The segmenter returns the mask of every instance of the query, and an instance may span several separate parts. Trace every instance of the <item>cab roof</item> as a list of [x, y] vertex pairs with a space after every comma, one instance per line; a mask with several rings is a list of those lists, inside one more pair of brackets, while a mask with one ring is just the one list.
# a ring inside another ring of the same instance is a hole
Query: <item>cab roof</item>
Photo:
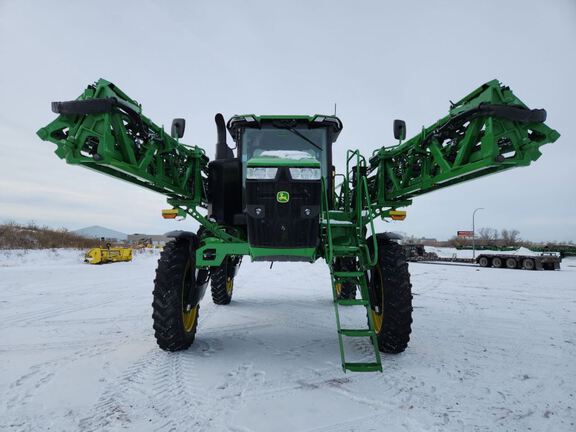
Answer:
[[238, 131], [244, 127], [252, 127], [259, 128], [268, 123], [270, 124], [279, 123], [285, 126], [292, 127], [303, 124], [308, 124], [309, 127], [330, 127], [332, 130], [332, 142], [336, 141], [339, 134], [343, 127], [341, 120], [337, 117], [332, 115], [315, 114], [310, 116], [306, 115], [266, 115], [245, 114], [241, 115], [235, 115], [229, 119], [227, 126], [228, 130], [236, 142], [238, 135]]

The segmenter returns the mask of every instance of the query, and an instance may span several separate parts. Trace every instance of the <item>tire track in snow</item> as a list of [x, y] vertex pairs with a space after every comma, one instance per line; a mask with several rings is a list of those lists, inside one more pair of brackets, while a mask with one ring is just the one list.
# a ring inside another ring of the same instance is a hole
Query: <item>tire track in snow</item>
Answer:
[[129, 340], [134, 340], [130, 335], [121, 335], [114, 339], [110, 336], [100, 339], [85, 339], [69, 340], [61, 342], [51, 342], [31, 344], [18, 344], [0, 345], [0, 353], [4, 352], [8, 352], [12, 353], [18, 351], [22, 352], [55, 351], [59, 351], [75, 349], [81, 349], [86, 350], [96, 346], [110, 345], [111, 343], [115, 346], [119, 345]]
[[28, 371], [28, 372], [21, 376], [9, 386], [9, 391], [7, 393], [12, 395], [6, 398], [6, 409], [8, 412], [13, 410], [16, 408], [23, 408], [33, 396], [42, 387], [50, 381], [55, 374], [54, 372], [44, 370], [47, 368], [52, 369], [60, 362], [56, 361], [33, 365]]
[[[155, 432], [167, 432], [185, 430], [211, 430], [214, 424], [220, 420], [210, 415], [211, 409], [218, 401], [209, 396], [211, 390], [201, 387], [201, 381], [197, 375], [196, 359], [200, 357], [208, 357], [221, 349], [223, 344], [217, 339], [208, 341], [199, 338], [190, 350], [172, 353], [162, 351], [156, 346], [129, 367], [107, 387], [91, 410], [94, 414], [81, 419], [79, 423], [79, 429], [84, 432], [116, 430], [120, 428], [133, 427], [137, 424]], [[216, 307], [203, 308], [204, 316], [200, 320], [200, 326], [209, 320]], [[143, 412], [147, 413], [147, 419], [140, 418]]]
[[97, 346], [86, 349], [81, 349], [59, 358], [45, 362], [32, 365], [27, 372], [22, 375], [10, 384], [5, 394], [0, 397], [0, 400], [6, 401], [4, 407], [4, 411], [1, 415], [0, 430], [5, 426], [9, 427], [26, 426], [26, 430], [34, 431], [37, 430], [42, 430], [45, 426], [43, 419], [38, 417], [29, 415], [27, 410], [27, 406], [34, 398], [38, 392], [42, 391], [47, 384], [49, 384], [57, 373], [65, 369], [65, 365], [68, 363], [102, 354], [113, 350], [113, 348]]
[[147, 371], [153, 367], [154, 357], [159, 354], [156, 350], [149, 352], [131, 365], [104, 390], [97, 403], [89, 410], [95, 414], [81, 419], [78, 424], [79, 430], [86, 432], [111, 430], [109, 428], [124, 427], [132, 421], [129, 416], [129, 408], [132, 408], [130, 397], [145, 395], [146, 381]]
[[56, 373], [55, 371], [61, 370], [62, 365], [71, 361], [92, 357], [112, 350], [114, 348], [104, 347], [93, 347], [86, 350], [82, 349], [68, 355], [49, 361], [33, 365], [29, 369], [26, 373], [22, 375], [9, 386], [8, 396], [6, 399], [6, 407], [10, 410], [14, 408], [22, 408], [33, 395], [42, 387], [49, 382]]
[[[154, 406], [160, 417], [155, 423], [153, 431], [158, 432], [168, 432], [186, 430], [211, 430], [212, 419], [209, 414], [209, 408], [216, 403], [207, 396], [208, 392], [201, 386], [199, 378], [196, 373], [195, 357], [198, 353], [194, 350], [189, 352], [173, 353], [165, 353], [168, 357], [158, 355], [153, 380], [153, 391], [151, 395], [154, 401]], [[210, 354], [216, 351], [209, 347], [202, 351]]]
[[139, 322], [142, 318], [142, 314], [138, 314], [134, 315], [128, 315], [121, 317], [116, 317], [112, 318], [108, 317], [95, 317], [85, 318], [85, 317], [73, 319], [48, 319], [42, 322], [31, 322], [26, 325], [31, 327], [35, 326], [41, 326], [43, 327], [47, 325], [54, 326], [59, 326], [66, 327], [85, 324], [90, 325], [103, 325], [108, 324], [112, 321], [115, 323], [130, 323]]
[[3, 318], [0, 324], [0, 329], [4, 329], [10, 327], [26, 325], [34, 321], [44, 320], [66, 314], [90, 309], [106, 305], [118, 301], [114, 296], [100, 301], [81, 306], [76, 304], [65, 306], [59, 306], [52, 308], [43, 309], [39, 311], [34, 311], [10, 316]]
[[376, 420], [381, 417], [381, 414], [375, 414], [373, 415], [357, 417], [341, 422], [332, 423], [325, 425], [308, 429], [302, 430], [299, 432], [351, 432], [358, 431], [359, 423], [372, 420]]
[[[307, 368], [294, 371], [277, 378], [273, 381], [264, 382], [257, 386], [244, 387], [241, 393], [243, 400], [263, 401], [276, 396], [288, 397], [288, 395], [305, 391], [328, 391], [365, 406], [369, 406], [383, 413], [391, 409], [399, 402], [404, 406], [409, 407], [412, 397], [411, 393], [413, 389], [419, 392], [434, 393], [434, 389], [429, 389], [423, 381], [418, 381], [416, 377], [410, 377], [403, 374], [351, 374], [343, 376], [339, 365], [334, 364], [329, 367], [323, 368]], [[374, 386], [381, 389], [380, 393], [387, 396], [381, 400], [376, 400], [366, 397], [365, 390], [366, 386]], [[222, 396], [226, 399], [235, 398], [235, 393]], [[388, 398], [395, 403], [382, 402]], [[330, 430], [329, 426], [317, 430]], [[437, 399], [435, 395], [431, 395], [430, 398]], [[333, 430], [341, 430], [339, 427]]]
[[[185, 430], [222, 430], [226, 428], [224, 423], [228, 417], [227, 413], [235, 403], [222, 402], [213, 390], [201, 385], [201, 381], [197, 375], [196, 358], [199, 354], [197, 350], [185, 352], [171, 353], [163, 352], [157, 347], [135, 362], [106, 389], [91, 410], [94, 414], [79, 420], [79, 430], [83, 432], [110, 431], [125, 428], [138, 427], [157, 432], [169, 432]], [[217, 349], [203, 342], [202, 352], [204, 357], [212, 355]], [[216, 404], [220, 405], [218, 417], [212, 414]], [[146, 413], [147, 418], [142, 420], [141, 413]], [[244, 382], [246, 378], [242, 376], [237, 381]], [[238, 390], [238, 385], [232, 387], [234, 392]]]

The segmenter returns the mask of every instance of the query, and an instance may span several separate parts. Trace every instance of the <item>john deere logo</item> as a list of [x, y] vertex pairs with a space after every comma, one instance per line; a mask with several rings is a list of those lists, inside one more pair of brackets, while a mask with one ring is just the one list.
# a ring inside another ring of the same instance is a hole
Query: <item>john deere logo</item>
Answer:
[[286, 203], [289, 201], [290, 197], [289, 193], [286, 191], [280, 191], [278, 192], [277, 193], [277, 201], [280, 203]]

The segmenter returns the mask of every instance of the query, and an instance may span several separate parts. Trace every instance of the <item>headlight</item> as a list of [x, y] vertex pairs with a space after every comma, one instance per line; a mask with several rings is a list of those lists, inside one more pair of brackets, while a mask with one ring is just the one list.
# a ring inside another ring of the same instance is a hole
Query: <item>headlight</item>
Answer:
[[319, 180], [321, 177], [321, 168], [289, 168], [290, 173], [292, 180]]
[[270, 180], [275, 179], [277, 172], [278, 168], [262, 167], [254, 167], [252, 168], [248, 167], [246, 177], [248, 179], [261, 179]]

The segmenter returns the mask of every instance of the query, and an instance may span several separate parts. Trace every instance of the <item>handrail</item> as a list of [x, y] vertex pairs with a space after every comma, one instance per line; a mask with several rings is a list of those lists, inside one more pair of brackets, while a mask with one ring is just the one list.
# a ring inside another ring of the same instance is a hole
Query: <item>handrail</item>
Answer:
[[[373, 219], [374, 219], [370, 213], [372, 208], [369, 192], [368, 183], [366, 177], [362, 176], [362, 170], [366, 165], [366, 159], [362, 156], [358, 150], [348, 150], [346, 168], [346, 175], [345, 179], [348, 186], [349, 187], [351, 181], [350, 177], [355, 169], [355, 183], [353, 187], [356, 192], [355, 197], [354, 207], [356, 219], [357, 229], [362, 230], [365, 225], [369, 222], [373, 245], [374, 255], [371, 256], [370, 251], [366, 242], [362, 245], [365, 250], [365, 255], [367, 259], [367, 264], [371, 267], [375, 265], [378, 259], [377, 250], [377, 241]], [[349, 198], [345, 204], [345, 208], [350, 208], [352, 205]], [[356, 161], [355, 165], [351, 170], [350, 163], [355, 157]], [[366, 222], [363, 213], [365, 207], [368, 214]], [[363, 206], [364, 200], [366, 203], [366, 207]]]
[[[374, 226], [373, 222], [373, 218], [369, 214], [368, 216], [373, 244], [374, 255], [371, 259], [369, 249], [365, 244], [368, 261], [371, 267], [375, 266], [378, 259], [378, 255], [377, 240]], [[364, 176], [362, 182], [363, 190], [366, 195], [366, 200], [368, 211], [370, 213], [371, 205], [367, 180]]]
[[346, 212], [351, 211], [352, 206], [350, 193], [351, 189], [350, 185], [352, 180], [351, 179], [352, 170], [350, 168], [350, 163], [355, 156], [356, 158], [356, 169], [359, 164], [359, 157], [360, 155], [358, 150], [348, 150], [347, 152], [346, 171], [345, 178], [347, 186], [345, 198], [344, 209]]
[[327, 263], [330, 264], [333, 259], [333, 253], [332, 234], [330, 221], [329, 214], [329, 208], [327, 195], [325, 185], [325, 179], [323, 178], [321, 179], [322, 185], [322, 189], [321, 193], [322, 197], [321, 204], [321, 212], [322, 216], [326, 221], [327, 249], [325, 252], [325, 258]]
[[[342, 177], [342, 183], [338, 184], [335, 184], [334, 189], [334, 203], [343, 204], [343, 203], [347, 198], [348, 186], [346, 183], [346, 176], [343, 174], [335, 174], [334, 177], [334, 182], [336, 182], [336, 178], [338, 177]], [[339, 193], [336, 192], [338, 189]]]

